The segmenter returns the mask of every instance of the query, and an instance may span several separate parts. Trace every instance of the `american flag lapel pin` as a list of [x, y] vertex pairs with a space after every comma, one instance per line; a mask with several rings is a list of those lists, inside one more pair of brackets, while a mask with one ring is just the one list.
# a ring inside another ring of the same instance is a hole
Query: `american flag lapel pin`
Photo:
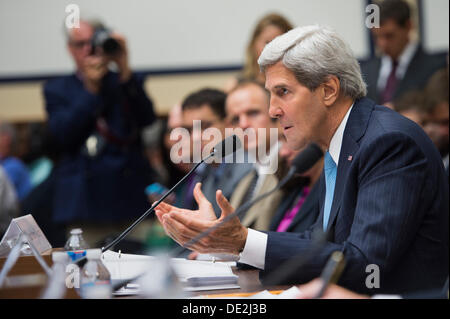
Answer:
[[348, 161], [352, 161], [353, 157], [354, 156], [350, 155], [348, 157]]

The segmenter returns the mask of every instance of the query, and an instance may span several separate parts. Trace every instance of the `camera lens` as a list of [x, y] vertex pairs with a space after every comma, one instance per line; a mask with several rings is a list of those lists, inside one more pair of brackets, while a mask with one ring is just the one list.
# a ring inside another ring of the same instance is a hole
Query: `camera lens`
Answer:
[[104, 53], [108, 55], [113, 55], [117, 54], [120, 50], [120, 45], [117, 40], [116, 40], [110, 36], [110, 32], [108, 30], [103, 28], [98, 28], [94, 33], [92, 40], [92, 46], [93, 52], [92, 52], [94, 55], [96, 47], [100, 47], [102, 48]]
[[114, 39], [110, 37], [103, 42], [102, 47], [104, 52], [109, 55], [113, 55], [119, 52], [120, 50], [120, 46], [118, 42]]

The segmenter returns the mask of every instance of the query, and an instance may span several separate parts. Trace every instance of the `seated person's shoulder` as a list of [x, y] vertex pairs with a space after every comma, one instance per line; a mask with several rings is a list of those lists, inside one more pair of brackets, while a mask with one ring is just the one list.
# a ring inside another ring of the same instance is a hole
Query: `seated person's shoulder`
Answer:
[[363, 74], [365, 70], [369, 70], [377, 66], [379, 66], [380, 60], [380, 58], [376, 57], [372, 57], [370, 58], [359, 60], [360, 65], [361, 69], [363, 72]]

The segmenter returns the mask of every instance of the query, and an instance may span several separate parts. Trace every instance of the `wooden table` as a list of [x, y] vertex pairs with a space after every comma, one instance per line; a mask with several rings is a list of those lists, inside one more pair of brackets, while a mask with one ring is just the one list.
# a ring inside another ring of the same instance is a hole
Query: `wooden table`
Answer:
[[[0, 299], [35, 299], [39, 298], [47, 282], [47, 276], [44, 270], [34, 256], [21, 256], [9, 273], [8, 277], [20, 279], [21, 278], [27, 278], [26, 281], [33, 283], [27, 286], [20, 284], [12, 287], [0, 288]], [[52, 249], [45, 252], [41, 255], [46, 263], [50, 266], [52, 265], [52, 260], [51, 255], [53, 251], [62, 251], [58, 248], [56, 249]], [[66, 289], [65, 299], [79, 299], [78, 295], [74, 289]], [[0, 269], [2, 269], [7, 258], [0, 258]]]
[[[264, 290], [275, 291], [288, 289], [291, 286], [263, 286], [259, 279], [259, 270], [244, 270], [233, 267], [233, 273], [238, 276], [238, 281], [239, 289], [232, 289], [216, 290], [192, 292], [192, 296], [209, 295], [214, 295], [256, 293]], [[23, 286], [6, 288], [0, 289], [0, 298], [39, 298], [41, 291], [45, 286], [45, 282], [37, 280], [33, 286]], [[22, 256], [10, 272], [9, 276], [40, 275], [42, 278], [46, 276], [44, 271], [33, 256]], [[73, 289], [67, 289], [65, 298], [79, 298], [77, 292]], [[51, 252], [59, 249], [55, 249], [45, 253], [42, 255], [46, 263], [51, 266]], [[6, 258], [0, 258], [0, 269], [1, 269]], [[139, 298], [139, 296], [133, 296], [132, 298]]]

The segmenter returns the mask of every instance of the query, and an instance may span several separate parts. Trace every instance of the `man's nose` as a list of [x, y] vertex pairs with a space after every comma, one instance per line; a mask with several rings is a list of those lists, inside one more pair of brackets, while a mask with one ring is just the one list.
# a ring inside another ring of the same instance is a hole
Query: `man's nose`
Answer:
[[280, 118], [282, 116], [283, 112], [281, 108], [271, 100], [270, 102], [269, 111], [269, 116], [273, 118]]
[[240, 115], [239, 122], [239, 127], [243, 129], [244, 130], [251, 126], [250, 125], [248, 117], [245, 115], [241, 116]]

